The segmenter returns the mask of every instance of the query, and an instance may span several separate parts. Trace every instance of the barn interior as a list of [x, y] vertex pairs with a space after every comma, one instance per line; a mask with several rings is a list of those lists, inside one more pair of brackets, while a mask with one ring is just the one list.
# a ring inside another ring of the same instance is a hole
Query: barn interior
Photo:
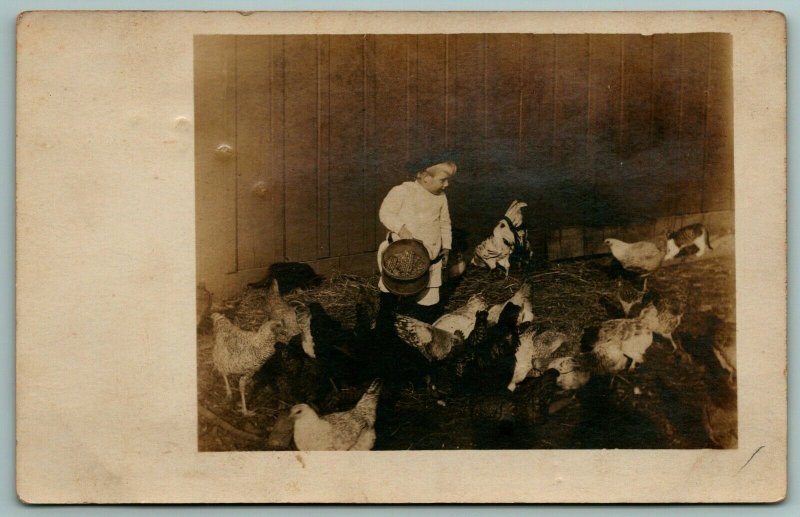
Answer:
[[612, 375], [594, 375], [578, 389], [564, 389], [547, 382], [548, 376], [529, 377], [512, 393], [503, 385], [477, 389], [450, 384], [425, 364], [384, 398], [392, 407], [378, 406], [376, 449], [619, 448], [735, 448], [737, 431], [736, 384], [714, 350], [735, 347], [735, 290], [731, 38], [724, 33], [683, 34], [502, 34], [195, 36], [195, 119], [199, 449], [204, 450], [261, 450], [293, 447], [286, 415], [291, 406], [307, 401], [321, 414], [353, 408], [370, 382], [343, 383], [327, 377], [325, 396], [309, 395], [301, 369], [290, 379], [268, 368], [258, 373], [247, 390], [251, 416], [243, 416], [233, 397], [230, 401], [213, 359], [215, 335], [209, 314], [217, 312], [245, 331], [257, 330], [267, 316], [269, 283], [258, 283], [281, 263], [305, 263], [322, 277], [316, 285], [283, 293], [285, 301], [317, 306], [314, 341], [321, 344], [334, 335], [357, 339], [359, 304], [371, 329], [379, 313], [376, 250], [387, 234], [376, 213], [388, 190], [428, 165], [450, 159], [459, 165], [446, 195], [459, 245], [455, 258], [469, 263], [475, 246], [488, 236], [513, 200], [522, 200], [531, 260], [515, 262], [508, 274], [471, 265], [443, 286], [441, 314], [455, 311], [478, 293], [490, 306], [504, 302], [527, 283], [537, 330], [563, 333], [562, 357], [580, 354], [586, 331], [618, 317], [606, 302], [617, 300], [619, 286], [606, 238], [665, 244], [665, 233], [699, 222], [706, 228], [713, 251], [698, 257], [690, 247], [648, 276], [648, 291], [682, 302], [682, 320], [673, 335], [681, 348], [676, 353], [668, 340], [655, 339], [639, 367]]

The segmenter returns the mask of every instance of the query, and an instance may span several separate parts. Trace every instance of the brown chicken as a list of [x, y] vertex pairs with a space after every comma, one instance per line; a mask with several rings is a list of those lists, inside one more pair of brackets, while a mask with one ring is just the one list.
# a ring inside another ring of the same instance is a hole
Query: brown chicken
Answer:
[[214, 313], [211, 317], [213, 324], [213, 331], [215, 342], [213, 350], [213, 361], [215, 369], [223, 376], [227, 397], [231, 399], [232, 393], [228, 379], [228, 375], [239, 375], [239, 388], [241, 399], [243, 416], [250, 416], [255, 413], [248, 410], [246, 405], [245, 390], [253, 375], [274, 353], [277, 336], [283, 331], [281, 322], [266, 320], [257, 331], [245, 331], [236, 326], [222, 314]]
[[278, 340], [282, 342], [288, 342], [288, 340], [302, 332], [297, 320], [297, 314], [296, 307], [286, 301], [280, 293], [279, 286], [277, 280], [272, 279], [270, 286], [266, 294], [266, 320], [277, 321], [282, 324], [281, 332], [278, 336]]

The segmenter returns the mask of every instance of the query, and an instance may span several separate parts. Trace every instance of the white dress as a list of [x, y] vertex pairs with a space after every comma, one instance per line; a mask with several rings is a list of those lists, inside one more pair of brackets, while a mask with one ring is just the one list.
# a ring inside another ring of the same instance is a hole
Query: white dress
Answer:
[[[379, 220], [389, 231], [393, 240], [400, 239], [398, 232], [405, 225], [414, 237], [422, 241], [429, 253], [431, 259], [436, 258], [442, 249], [450, 249], [452, 244], [451, 222], [446, 195], [442, 193], [441, 195], [432, 194], [416, 181], [409, 181], [393, 187], [384, 199], [379, 211]], [[442, 264], [440, 260], [431, 267], [428, 288], [439, 288], [442, 283]], [[380, 270], [382, 253], [390, 243], [386, 239], [378, 249], [378, 264]], [[436, 289], [436, 301], [438, 301], [438, 289]]]

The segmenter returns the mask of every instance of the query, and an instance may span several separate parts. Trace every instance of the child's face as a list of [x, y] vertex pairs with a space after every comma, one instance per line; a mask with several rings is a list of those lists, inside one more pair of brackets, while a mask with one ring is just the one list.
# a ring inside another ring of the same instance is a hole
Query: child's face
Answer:
[[438, 172], [433, 175], [424, 175], [420, 178], [420, 182], [424, 188], [434, 195], [440, 195], [445, 191], [449, 184], [449, 177], [447, 173], [443, 172]]

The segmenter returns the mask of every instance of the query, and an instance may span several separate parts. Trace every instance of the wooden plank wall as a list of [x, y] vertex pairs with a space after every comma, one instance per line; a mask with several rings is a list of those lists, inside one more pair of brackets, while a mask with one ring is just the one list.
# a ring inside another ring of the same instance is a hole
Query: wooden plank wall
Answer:
[[407, 179], [416, 167], [447, 156], [458, 162], [460, 170], [447, 193], [455, 225], [467, 231], [472, 245], [485, 237], [513, 198], [529, 202], [528, 223], [552, 259], [600, 252], [605, 235], [641, 235], [662, 218], [733, 210], [731, 38], [726, 34], [658, 34], [660, 35], [541, 35], [523, 34], [239, 36], [197, 36], [195, 44], [198, 272], [257, 277], [272, 261], [310, 261], [323, 268], [367, 266], [385, 231], [377, 221], [378, 205], [391, 186]]

